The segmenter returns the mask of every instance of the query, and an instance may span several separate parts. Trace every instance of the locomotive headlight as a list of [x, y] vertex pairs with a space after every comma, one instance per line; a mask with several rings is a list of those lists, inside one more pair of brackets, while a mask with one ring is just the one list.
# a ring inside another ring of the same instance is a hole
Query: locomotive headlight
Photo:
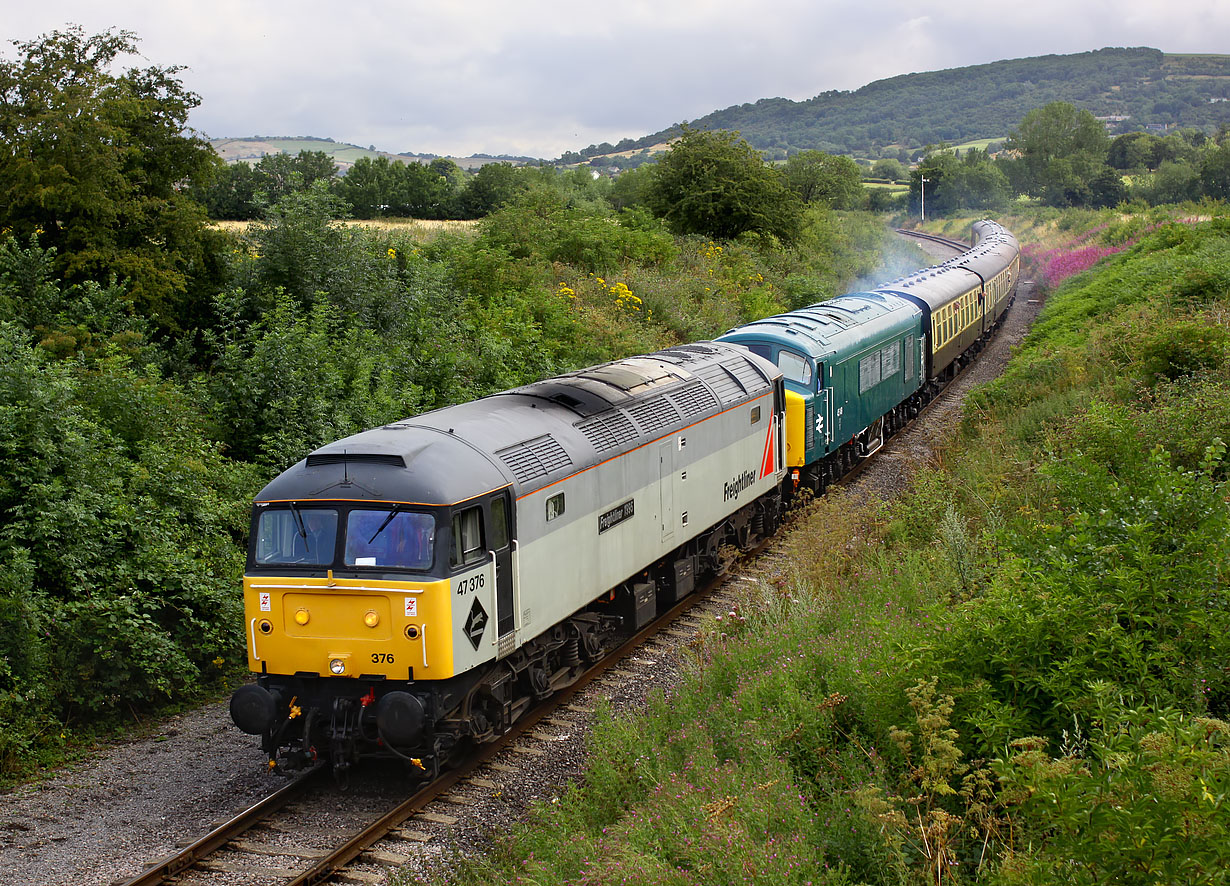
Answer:
[[301, 608], [295, 612], [294, 617], [295, 622], [300, 625], [306, 625], [310, 619], [310, 615], [307, 609]]
[[376, 627], [380, 621], [378, 613], [373, 610], [368, 610], [364, 616], [364, 622], [367, 627], [372, 628]]
[[335, 675], [340, 675], [345, 672], [346, 666], [344, 659], [336, 658], [330, 660], [329, 665], [330, 671]]

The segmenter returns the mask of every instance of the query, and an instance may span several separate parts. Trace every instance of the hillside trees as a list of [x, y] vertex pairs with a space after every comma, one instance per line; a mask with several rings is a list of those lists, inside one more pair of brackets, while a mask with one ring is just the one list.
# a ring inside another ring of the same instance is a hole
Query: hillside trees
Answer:
[[685, 128], [683, 135], [658, 163], [653, 181], [646, 196], [648, 206], [678, 234], [700, 234], [720, 239], [734, 238], [744, 233], [768, 234], [788, 243], [798, 237], [802, 216], [801, 200], [788, 187], [781, 173], [766, 164], [760, 155], [736, 133]]
[[117, 57], [137, 52], [136, 36], [126, 30], [87, 36], [79, 26], [16, 45], [20, 56], [16, 60], [0, 59], [0, 224], [24, 243], [36, 237], [41, 245], [54, 248], [57, 274], [72, 283], [115, 276], [125, 284], [130, 299], [162, 327], [176, 330], [186, 307], [191, 278], [208, 266], [215, 243], [204, 231], [206, 216], [200, 206], [181, 191], [180, 183], [213, 175], [220, 162], [207, 142], [185, 130], [188, 114], [200, 101], [177, 80], [178, 68], [153, 66], [117, 74], [109, 72]]
[[374, 218], [384, 216], [441, 219], [455, 217], [459, 192], [453, 172], [460, 172], [449, 160], [436, 161], [429, 165], [396, 161], [386, 157], [360, 158], [334, 186], [336, 193], [351, 205], [354, 215], [360, 218]]
[[835, 156], [819, 151], [809, 150], [792, 154], [781, 169], [790, 189], [806, 203], [821, 201], [831, 208], [840, 210], [860, 208], [865, 201], [861, 172], [856, 162], [848, 156]]
[[1106, 164], [1110, 143], [1104, 127], [1088, 110], [1080, 110], [1066, 102], [1053, 102], [1043, 107], [1029, 111], [1006, 141], [1006, 148], [1019, 154], [1019, 159], [1008, 163], [1006, 167], [1015, 187], [1023, 193], [1039, 197], [1052, 206], [1113, 206], [1124, 198], [1126, 192], [1117, 174]]
[[925, 204], [927, 209], [937, 214], [945, 214], [961, 209], [1000, 209], [1007, 201], [1010, 191], [1007, 177], [990, 159], [985, 152], [970, 148], [960, 159], [953, 152], [943, 151], [928, 155], [911, 176], [910, 199], [913, 206], [919, 206], [924, 197], [922, 178], [926, 177]]

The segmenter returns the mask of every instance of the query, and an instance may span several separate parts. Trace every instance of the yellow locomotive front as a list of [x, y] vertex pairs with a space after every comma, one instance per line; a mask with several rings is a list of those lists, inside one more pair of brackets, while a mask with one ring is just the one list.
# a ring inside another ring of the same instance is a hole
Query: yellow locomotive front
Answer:
[[232, 695], [231, 717], [241, 730], [260, 737], [271, 764], [294, 769], [323, 759], [340, 769], [365, 756], [397, 756], [431, 773], [462, 741], [492, 729], [491, 718], [469, 709], [481, 676], [475, 665], [495, 654], [489, 615], [496, 613], [496, 558], [487, 556], [487, 539], [473, 529], [507, 510], [508, 480], [459, 437], [427, 428], [399, 425], [376, 429], [322, 448], [274, 479], [254, 502], [244, 583], [244, 619], [249, 665], [256, 679]]
[[[388, 679], [435, 678], [452, 677], [450, 589], [448, 578], [433, 577], [438, 515], [399, 503], [349, 502], [313, 502], [311, 507], [290, 502], [261, 504], [254, 527], [253, 564], [244, 582], [249, 667], [255, 672], [295, 673]], [[324, 570], [324, 576], [302, 575], [304, 567]]]

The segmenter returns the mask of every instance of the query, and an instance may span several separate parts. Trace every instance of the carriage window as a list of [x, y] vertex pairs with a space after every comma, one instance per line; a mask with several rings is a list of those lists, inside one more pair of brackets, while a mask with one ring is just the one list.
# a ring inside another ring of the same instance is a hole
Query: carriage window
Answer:
[[914, 340], [913, 336], [907, 336], [905, 340], [905, 380], [911, 380], [914, 376]]
[[760, 421], [761, 414], [761, 410], [760, 406], [756, 406], [752, 408], [751, 413], [750, 419], [752, 424], [754, 425]]
[[812, 377], [811, 363], [801, 355], [785, 349], [778, 352], [777, 364], [787, 379], [802, 384], [810, 384]]
[[327, 565], [333, 563], [339, 513], [332, 509], [310, 508], [281, 508], [262, 512], [259, 519], [255, 543], [254, 558], [257, 564]]
[[564, 493], [559, 493], [546, 499], [546, 521], [551, 521], [562, 515], [565, 511], [565, 498]]
[[344, 563], [349, 566], [391, 567], [418, 570], [429, 569], [433, 561], [435, 519], [428, 514], [384, 508], [380, 509], [356, 509], [349, 512], [347, 519], [347, 532]]
[[485, 555], [482, 534], [481, 508], [473, 507], [454, 514], [452, 522], [452, 540], [450, 552], [450, 564], [455, 567], [470, 564], [481, 560]]

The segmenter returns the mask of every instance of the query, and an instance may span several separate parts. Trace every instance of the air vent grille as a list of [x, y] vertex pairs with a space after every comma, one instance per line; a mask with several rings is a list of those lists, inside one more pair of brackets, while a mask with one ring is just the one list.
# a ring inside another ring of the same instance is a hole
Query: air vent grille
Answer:
[[672, 403], [664, 397], [660, 396], [640, 403], [631, 407], [627, 410], [644, 433], [651, 433], [679, 422], [680, 416]]
[[571, 465], [572, 461], [559, 442], [549, 435], [543, 436], [506, 448], [496, 453], [512, 472], [518, 481], [525, 483]]
[[745, 397], [746, 391], [729, 371], [720, 365], [712, 365], [698, 369], [696, 373], [706, 381], [723, 405], [729, 405], [743, 401]]
[[768, 388], [769, 382], [748, 360], [738, 359], [724, 363], [723, 366], [735, 375], [744, 389], [749, 393]]
[[708, 411], [718, 408], [719, 404], [710, 390], [704, 384], [696, 383], [687, 386], [671, 395], [671, 399], [684, 416], [691, 417], [701, 415]]
[[380, 464], [404, 468], [405, 464], [403, 456], [392, 454], [362, 453], [323, 453], [308, 455], [306, 462], [308, 467], [338, 464]]
[[636, 440], [639, 436], [636, 428], [624, 412], [614, 411], [585, 422], [577, 426], [598, 452], [603, 453], [618, 448], [624, 444]]

